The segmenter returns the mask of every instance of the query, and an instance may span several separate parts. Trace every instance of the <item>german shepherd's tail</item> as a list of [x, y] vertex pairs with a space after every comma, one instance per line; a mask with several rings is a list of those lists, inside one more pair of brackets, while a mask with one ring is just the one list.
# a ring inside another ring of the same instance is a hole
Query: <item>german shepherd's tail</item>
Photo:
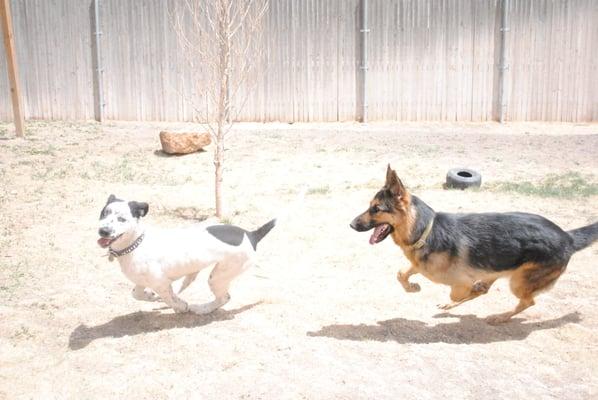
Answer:
[[251, 232], [248, 232], [247, 235], [254, 249], [255, 250], [259, 242], [277, 225], [281, 222], [284, 222], [288, 217], [292, 208], [302, 202], [305, 195], [307, 191], [307, 188], [303, 188], [300, 192], [295, 199], [282, 215], [279, 215], [278, 217], [271, 220], [257, 229]]
[[567, 232], [573, 240], [573, 247], [575, 251], [581, 250], [589, 246], [594, 242], [598, 240], [598, 221], [596, 223], [583, 227], [573, 230]]

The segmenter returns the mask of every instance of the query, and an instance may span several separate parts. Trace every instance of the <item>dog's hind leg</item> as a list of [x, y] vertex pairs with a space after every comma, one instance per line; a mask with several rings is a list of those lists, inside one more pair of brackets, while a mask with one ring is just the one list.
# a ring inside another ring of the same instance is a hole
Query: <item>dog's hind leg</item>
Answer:
[[167, 305], [174, 309], [175, 312], [180, 313], [186, 312], [190, 310], [190, 308], [186, 302], [178, 297], [174, 292], [171, 285], [169, 284], [155, 290], [156, 292], [162, 299]]
[[520, 301], [514, 310], [500, 314], [492, 315], [485, 319], [490, 324], [500, 324], [508, 321], [515, 315], [534, 305], [535, 304], [534, 297], [541, 292], [550, 289], [565, 270], [568, 260], [565, 263], [552, 267], [544, 265], [531, 263], [520, 267], [512, 276], [510, 282], [510, 288], [514, 295], [518, 297]]
[[511, 311], [499, 314], [492, 315], [487, 317], [486, 320], [489, 324], [494, 325], [504, 323], [508, 321], [515, 315], [521, 312], [535, 304], [535, 302], [532, 296], [521, 298], [518, 304], [513, 311]]
[[446, 310], [451, 309], [470, 300], [474, 299], [479, 296], [487, 293], [490, 287], [494, 281], [482, 281], [480, 280], [475, 282], [472, 286], [455, 285], [451, 287], [450, 297], [453, 302], [446, 304], [437, 306], [441, 309]]
[[219, 262], [214, 268], [211, 273], [208, 281], [210, 288], [216, 298], [211, 302], [199, 305], [191, 305], [190, 310], [195, 313], [200, 314], [208, 314], [221, 307], [230, 300], [229, 289], [231, 281], [245, 270], [250, 267], [252, 263], [244, 257], [234, 257], [227, 260]]
[[422, 289], [419, 284], [409, 282], [409, 277], [419, 272], [416, 267], [412, 265], [408, 267], [400, 270], [397, 274], [397, 279], [403, 287], [406, 292], [418, 292]]
[[198, 274], [198, 272], [195, 273], [187, 275], [182, 279], [176, 282], [175, 287], [174, 285], [173, 291], [178, 294], [179, 294], [189, 286], [196, 278]]

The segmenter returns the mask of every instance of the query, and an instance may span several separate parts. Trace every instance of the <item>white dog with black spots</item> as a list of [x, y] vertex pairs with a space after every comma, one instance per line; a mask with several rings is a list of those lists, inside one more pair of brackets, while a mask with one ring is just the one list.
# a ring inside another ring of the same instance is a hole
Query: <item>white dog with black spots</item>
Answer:
[[[156, 301], [161, 299], [176, 312], [180, 313], [189, 311], [199, 314], [210, 313], [230, 301], [229, 288], [231, 281], [251, 266], [257, 244], [276, 224], [275, 218], [253, 232], [232, 225], [222, 224], [211, 225], [201, 224], [187, 227], [168, 229], [145, 227], [140, 219], [148, 214], [148, 203], [122, 200], [111, 194], [100, 214], [99, 235], [98, 244], [103, 248], [108, 248], [111, 260], [116, 257], [125, 276], [135, 284], [132, 294], [135, 299], [145, 301]], [[196, 305], [187, 303], [177, 296], [193, 282], [200, 270], [214, 266], [209, 277], [209, 286], [215, 298], [209, 303]], [[180, 284], [173, 288], [174, 281]]]

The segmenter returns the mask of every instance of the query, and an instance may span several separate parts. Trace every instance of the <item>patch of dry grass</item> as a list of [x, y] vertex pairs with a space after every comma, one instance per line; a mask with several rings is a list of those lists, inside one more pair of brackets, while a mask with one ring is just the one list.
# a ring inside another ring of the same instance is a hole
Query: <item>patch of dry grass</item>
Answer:
[[572, 199], [575, 198], [585, 198], [598, 195], [598, 179], [593, 174], [582, 174], [572, 171], [561, 174], [552, 174], [537, 182], [530, 181], [496, 182], [485, 186], [490, 190], [539, 197], [548, 197]]

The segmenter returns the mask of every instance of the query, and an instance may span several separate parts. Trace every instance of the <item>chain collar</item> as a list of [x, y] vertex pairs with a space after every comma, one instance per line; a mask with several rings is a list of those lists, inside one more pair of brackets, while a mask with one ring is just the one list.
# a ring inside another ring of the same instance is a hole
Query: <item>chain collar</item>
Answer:
[[110, 247], [109, 248], [110, 261], [111, 261], [116, 257], [120, 257], [127, 254], [131, 253], [133, 251], [140, 245], [144, 238], [145, 233], [142, 233], [132, 244], [125, 248], [121, 250], [115, 250]]

